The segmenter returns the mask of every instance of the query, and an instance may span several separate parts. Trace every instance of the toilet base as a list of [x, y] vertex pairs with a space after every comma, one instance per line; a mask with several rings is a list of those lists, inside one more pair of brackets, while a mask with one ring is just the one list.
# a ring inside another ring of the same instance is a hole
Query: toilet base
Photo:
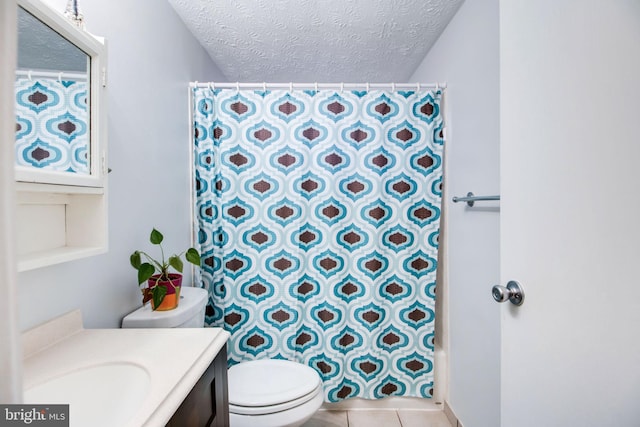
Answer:
[[284, 411], [260, 415], [243, 415], [233, 413], [233, 406], [231, 406], [229, 415], [230, 427], [298, 427], [305, 423], [308, 419], [312, 417], [321, 406], [323, 402], [323, 394], [321, 390], [310, 400], [301, 405]]

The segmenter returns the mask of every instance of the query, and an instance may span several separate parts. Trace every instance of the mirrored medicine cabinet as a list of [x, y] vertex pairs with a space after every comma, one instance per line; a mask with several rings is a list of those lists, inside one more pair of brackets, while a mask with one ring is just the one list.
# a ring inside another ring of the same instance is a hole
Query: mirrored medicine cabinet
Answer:
[[86, 32], [39, 0], [18, 0], [17, 33], [17, 67], [15, 75], [15, 171], [17, 195], [17, 234], [18, 270], [23, 271], [103, 253], [107, 250], [107, 176], [106, 99], [106, 46], [104, 41]]

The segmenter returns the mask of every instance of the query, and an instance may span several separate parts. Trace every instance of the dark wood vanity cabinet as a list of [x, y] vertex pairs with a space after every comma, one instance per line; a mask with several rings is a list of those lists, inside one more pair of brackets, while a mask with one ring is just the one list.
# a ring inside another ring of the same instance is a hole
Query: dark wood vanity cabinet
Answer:
[[227, 354], [225, 345], [205, 372], [176, 411], [166, 427], [229, 427], [229, 420], [227, 378]]

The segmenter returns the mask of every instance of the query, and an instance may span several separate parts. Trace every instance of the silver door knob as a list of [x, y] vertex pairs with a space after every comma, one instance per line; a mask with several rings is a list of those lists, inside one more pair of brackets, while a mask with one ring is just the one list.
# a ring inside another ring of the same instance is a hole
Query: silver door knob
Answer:
[[518, 306], [523, 304], [524, 299], [524, 292], [522, 288], [518, 282], [514, 281], [509, 281], [506, 287], [499, 285], [495, 285], [492, 289], [492, 295], [495, 301], [502, 303], [503, 302], [509, 301], [513, 304]]

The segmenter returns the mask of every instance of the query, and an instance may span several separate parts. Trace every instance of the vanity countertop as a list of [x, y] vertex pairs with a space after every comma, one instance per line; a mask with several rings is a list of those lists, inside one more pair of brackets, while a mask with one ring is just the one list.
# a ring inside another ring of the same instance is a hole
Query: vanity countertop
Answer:
[[[130, 427], [155, 426], [164, 426], [228, 340], [229, 333], [219, 328], [130, 329], [83, 329], [80, 311], [76, 310], [28, 331], [23, 334], [24, 361], [23, 388], [27, 390], [53, 379], [88, 368], [116, 363], [135, 365], [144, 369], [150, 378], [150, 383], [143, 399], [135, 403], [136, 409], [126, 425]], [[103, 403], [106, 414], [119, 408], [110, 408], [108, 399]], [[73, 427], [74, 411], [72, 407], [70, 419]], [[95, 390], [86, 390], [87, 395], [91, 396]], [[100, 384], [95, 384], [95, 389], [99, 390]]]

